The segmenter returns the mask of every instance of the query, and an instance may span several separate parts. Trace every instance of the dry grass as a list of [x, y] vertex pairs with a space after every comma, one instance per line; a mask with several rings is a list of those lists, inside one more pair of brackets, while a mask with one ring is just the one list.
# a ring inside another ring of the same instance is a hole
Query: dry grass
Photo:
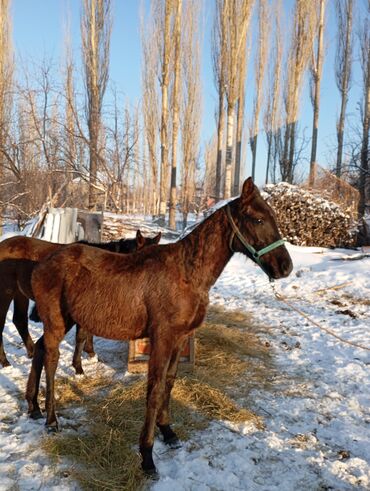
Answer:
[[[65, 431], [56, 437], [46, 438], [44, 444], [47, 451], [56, 458], [67, 457], [74, 463], [73, 474], [86, 490], [136, 490], [142, 486], [145, 479], [140, 469], [140, 460], [135, 450], [144, 416], [146, 381], [136, 375], [129, 384], [110, 380], [105, 378], [58, 380], [57, 391], [60, 395], [58, 405], [61, 414], [70, 412], [72, 406], [83, 406], [86, 410], [87, 426], [84, 433]], [[194, 372], [190, 375], [178, 377], [172, 393], [171, 408], [176, 431], [181, 439], [186, 440], [194, 430], [204, 429], [212, 419], [226, 420], [238, 423], [248, 421], [263, 429], [263, 421], [250, 410], [237, 405], [232, 396], [244, 396], [248, 389], [269, 378], [271, 363], [269, 352], [258, 340], [251, 318], [239, 312], [231, 312], [216, 308], [211, 308], [203, 327], [197, 332], [196, 365]], [[242, 386], [243, 394], [239, 393]]]

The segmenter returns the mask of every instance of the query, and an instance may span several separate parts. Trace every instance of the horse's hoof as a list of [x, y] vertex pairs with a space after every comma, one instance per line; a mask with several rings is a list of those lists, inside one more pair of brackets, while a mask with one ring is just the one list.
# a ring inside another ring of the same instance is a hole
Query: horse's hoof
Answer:
[[170, 425], [163, 425], [159, 424], [157, 425], [160, 430], [161, 431], [164, 443], [170, 447], [172, 449], [180, 448], [181, 447], [181, 443], [175, 432], [172, 429]]
[[84, 375], [84, 371], [82, 367], [80, 366], [74, 366], [76, 375]]
[[157, 480], [159, 479], [159, 475], [156, 468], [154, 467], [155, 468], [144, 469], [143, 467], [143, 471], [146, 477], [152, 480]]
[[1, 362], [0, 363], [4, 369], [5, 368], [11, 366], [11, 365], [8, 360], [5, 360]]
[[178, 438], [179, 437], [175, 436], [164, 440], [164, 442], [169, 448], [174, 449], [178, 449], [182, 447], [182, 443], [181, 442]]
[[92, 358], [96, 356], [96, 353], [93, 351], [88, 351], [90, 352], [86, 352], [89, 358]]
[[37, 420], [43, 418], [40, 408], [29, 413], [29, 417], [32, 419]]

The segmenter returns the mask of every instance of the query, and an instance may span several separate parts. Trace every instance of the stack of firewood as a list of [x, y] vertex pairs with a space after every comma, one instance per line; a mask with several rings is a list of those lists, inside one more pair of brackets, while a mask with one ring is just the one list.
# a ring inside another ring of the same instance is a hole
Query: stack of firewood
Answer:
[[264, 197], [276, 212], [279, 228], [284, 238], [293, 244], [303, 246], [336, 247], [353, 247], [356, 242], [357, 231], [356, 222], [353, 216], [338, 205], [297, 186], [284, 183], [280, 183], [276, 185], [267, 185], [264, 189]]
[[123, 215], [111, 213], [104, 213], [102, 236], [103, 241], [131, 238], [135, 237], [137, 230], [140, 230], [143, 235], [150, 237], [155, 235], [161, 232], [162, 236], [162, 243], [164, 238], [171, 242], [178, 238], [179, 233], [160, 226], [157, 224], [150, 218], [137, 215]]
[[116, 218], [113, 214], [104, 214], [104, 219], [103, 223], [102, 236], [103, 241], [117, 240], [123, 238], [127, 238], [132, 236], [132, 228], [129, 224], [129, 220], [124, 218], [118, 214]]

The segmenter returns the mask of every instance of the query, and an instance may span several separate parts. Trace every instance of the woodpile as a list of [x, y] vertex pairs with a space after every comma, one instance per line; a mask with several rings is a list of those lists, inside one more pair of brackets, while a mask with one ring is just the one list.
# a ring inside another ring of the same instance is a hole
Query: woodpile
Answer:
[[338, 205], [297, 186], [283, 182], [275, 185], [267, 185], [264, 189], [264, 197], [274, 210], [276, 214], [279, 227], [283, 237], [292, 244], [302, 246], [335, 247], [352, 247], [356, 245], [357, 231], [356, 220], [350, 212], [346, 211]]
[[151, 218], [137, 215], [128, 215], [116, 214], [109, 212], [105, 212], [103, 216], [102, 241], [106, 241], [117, 240], [123, 238], [134, 238], [138, 229], [146, 236], [154, 236], [160, 231], [162, 235], [161, 243], [165, 239], [168, 241], [173, 241], [177, 239], [179, 234], [165, 227], [161, 227], [154, 222]]
[[135, 236], [136, 230], [130, 223], [128, 217], [123, 217], [119, 215], [115, 216], [112, 214], [108, 214], [104, 213], [103, 227], [102, 232], [102, 240], [105, 241], [117, 240], [123, 238], [130, 238]]

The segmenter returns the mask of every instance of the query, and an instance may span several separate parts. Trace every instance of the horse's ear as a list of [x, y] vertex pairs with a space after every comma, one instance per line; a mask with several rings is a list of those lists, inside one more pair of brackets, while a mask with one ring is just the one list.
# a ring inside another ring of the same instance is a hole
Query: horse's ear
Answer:
[[154, 244], [158, 244], [160, 242], [161, 236], [161, 232], [160, 232], [153, 238]]
[[142, 235], [140, 230], [138, 228], [136, 235], [136, 240], [138, 248], [139, 248], [143, 247], [145, 243], [145, 239], [143, 235]]
[[244, 181], [241, 196], [242, 198], [247, 200], [251, 198], [253, 193], [255, 189], [255, 186], [252, 177], [249, 177]]

